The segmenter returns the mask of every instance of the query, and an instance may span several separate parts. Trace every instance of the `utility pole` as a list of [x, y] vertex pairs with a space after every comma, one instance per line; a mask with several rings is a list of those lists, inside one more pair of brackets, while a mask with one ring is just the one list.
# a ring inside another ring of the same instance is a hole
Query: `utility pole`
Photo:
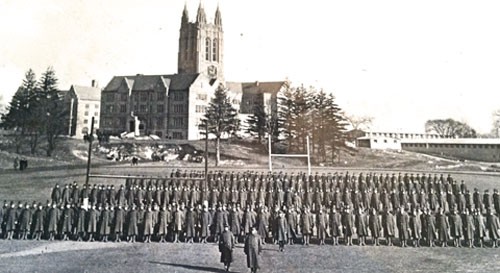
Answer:
[[205, 127], [205, 187], [208, 187], [208, 120], [206, 120]]
[[[88, 135], [89, 146], [88, 151], [88, 156], [86, 174], [86, 179], [85, 183], [87, 190], [89, 187], [88, 188], [90, 173], [91, 160], [92, 144], [93, 140], [94, 122], [94, 117], [92, 117], [90, 131]], [[88, 208], [88, 197], [85, 197], [83, 201], [83, 204], [85, 208]]]

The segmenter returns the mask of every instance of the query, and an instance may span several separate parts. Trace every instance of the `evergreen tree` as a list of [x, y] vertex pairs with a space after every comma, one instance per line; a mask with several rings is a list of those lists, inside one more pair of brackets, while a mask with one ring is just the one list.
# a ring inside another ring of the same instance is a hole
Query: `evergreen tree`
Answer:
[[246, 132], [255, 137], [257, 137], [259, 144], [262, 143], [263, 138], [265, 138], [268, 131], [268, 119], [267, 114], [265, 111], [265, 107], [261, 104], [256, 104], [253, 108], [253, 113], [252, 115], [248, 117], [247, 121], [249, 125]]
[[289, 149], [292, 145], [293, 138], [294, 138], [292, 125], [293, 115], [293, 110], [295, 103], [293, 95], [294, 89], [288, 84], [278, 96], [278, 117], [276, 121], [279, 130], [278, 134], [282, 135], [287, 144], [287, 146]]
[[37, 85], [36, 76], [32, 69], [29, 69], [25, 74], [25, 78], [22, 84], [14, 95], [6, 111], [2, 116], [2, 128], [13, 130], [14, 134], [14, 145], [17, 153], [20, 153], [22, 145], [25, 142], [26, 138], [30, 138], [30, 144], [31, 152], [35, 153], [38, 142], [38, 129], [40, 125], [36, 111], [37, 105], [36, 95], [37, 89]]
[[66, 112], [60, 92], [57, 88], [57, 80], [54, 69], [50, 66], [42, 75], [39, 85], [39, 91], [37, 97], [40, 102], [40, 109], [39, 107], [40, 116], [43, 126], [42, 130], [47, 142], [47, 147], [46, 152], [47, 156], [51, 156], [56, 146], [57, 138], [64, 132], [64, 126], [60, 126], [65, 123], [66, 116]]
[[216, 146], [216, 166], [218, 166], [220, 161], [220, 141], [221, 137], [225, 136], [229, 137], [235, 134], [239, 128], [239, 120], [237, 117], [237, 111], [231, 104], [224, 86], [220, 85], [216, 90], [213, 98], [212, 98], [204, 118], [202, 118], [200, 128], [201, 134], [205, 134], [206, 127], [208, 126], [208, 133], [215, 136]]
[[328, 94], [326, 97], [324, 115], [326, 119], [326, 134], [328, 137], [326, 138], [326, 142], [330, 147], [332, 164], [341, 150], [347, 149], [346, 142], [346, 128], [347, 124], [346, 118], [342, 115], [342, 111], [340, 107], [336, 104], [335, 100], [335, 96], [332, 94]]
[[293, 92], [293, 102], [291, 110], [291, 119], [287, 121], [289, 124], [291, 130], [292, 140], [292, 146], [288, 148], [298, 152], [305, 153], [306, 149], [306, 137], [312, 132], [311, 111], [311, 93], [305, 88], [303, 86], [295, 88]]

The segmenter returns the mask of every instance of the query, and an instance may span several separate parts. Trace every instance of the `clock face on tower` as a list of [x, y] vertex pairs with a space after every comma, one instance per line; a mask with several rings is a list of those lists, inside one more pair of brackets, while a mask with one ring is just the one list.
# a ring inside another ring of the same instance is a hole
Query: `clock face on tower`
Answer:
[[211, 66], [208, 66], [208, 71], [207, 71], [209, 76], [212, 77], [216, 77], [217, 75], [217, 67], [213, 65], [209, 65]]

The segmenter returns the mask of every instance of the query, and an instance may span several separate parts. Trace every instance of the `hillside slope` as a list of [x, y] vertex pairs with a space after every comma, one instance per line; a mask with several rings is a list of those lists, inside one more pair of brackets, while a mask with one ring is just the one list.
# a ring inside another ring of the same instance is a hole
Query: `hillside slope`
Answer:
[[[415, 153], [403, 151], [391, 151], [373, 150], [361, 148], [352, 153], [342, 152], [337, 160], [326, 165], [333, 167], [356, 168], [392, 169], [435, 170], [480, 171], [499, 171], [499, 167], [490, 163], [474, 162], [462, 162]], [[18, 155], [4, 147], [0, 152], [0, 169], [12, 169], [14, 159], [24, 157], [29, 161], [29, 168], [39, 168], [63, 166], [74, 166], [86, 164], [88, 144], [80, 140], [68, 139], [62, 139], [53, 157], [48, 157], [41, 155]], [[220, 166], [240, 168], [268, 167], [268, 158], [267, 149], [262, 146], [257, 146], [244, 142], [234, 143], [222, 142], [221, 147], [221, 159]], [[273, 158], [273, 168], [283, 168], [306, 167], [308, 161], [304, 158]], [[106, 154], [97, 152], [101, 149], [95, 144], [92, 164], [128, 164], [128, 162], [117, 162], [106, 159]], [[185, 167], [203, 167], [203, 163], [188, 162], [184, 160], [177, 159], [168, 162], [168, 166]], [[202, 153], [206, 147], [204, 141], [194, 141], [184, 146]], [[209, 166], [214, 166], [215, 156], [214, 142], [210, 142], [208, 147], [209, 151]], [[149, 143], [137, 145], [143, 150], [156, 145]], [[152, 161], [144, 156], [141, 160], [145, 162]], [[166, 164], [163, 162], [157, 162], [153, 164]], [[316, 166], [326, 166], [322, 163]]]

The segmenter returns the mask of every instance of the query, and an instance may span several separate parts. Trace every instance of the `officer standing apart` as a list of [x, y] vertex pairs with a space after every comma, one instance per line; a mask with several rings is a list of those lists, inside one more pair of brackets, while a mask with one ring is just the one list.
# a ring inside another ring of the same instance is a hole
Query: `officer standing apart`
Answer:
[[219, 243], [219, 250], [221, 253], [221, 262], [224, 263], [225, 269], [227, 271], [229, 271], [230, 266], [232, 261], [233, 261], [233, 254], [232, 256], [233, 249], [235, 245], [235, 238], [233, 234], [229, 229], [229, 228], [228, 224], [224, 225], [224, 230], [220, 236]]
[[250, 268], [252, 273], [256, 273], [259, 268], [259, 263], [260, 257], [259, 257], [262, 250], [262, 240], [260, 236], [258, 235], [257, 230], [255, 226], [253, 226], [251, 232], [245, 240], [244, 251], [247, 257], [247, 267]]

